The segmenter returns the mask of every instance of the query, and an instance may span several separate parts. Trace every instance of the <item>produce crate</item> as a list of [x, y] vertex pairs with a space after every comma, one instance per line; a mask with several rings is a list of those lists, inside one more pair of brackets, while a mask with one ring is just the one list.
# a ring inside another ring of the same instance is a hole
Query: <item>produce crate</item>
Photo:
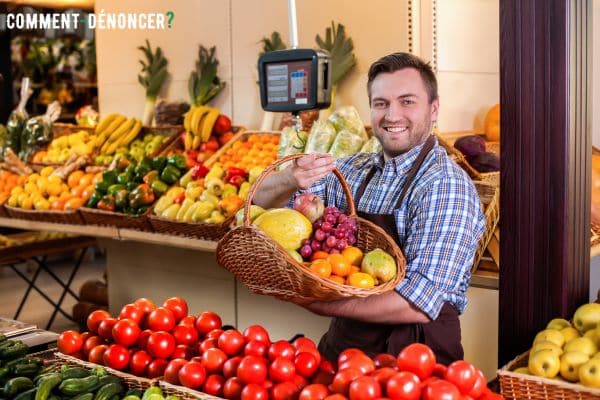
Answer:
[[174, 385], [164, 381], [160, 380], [158, 385], [162, 390], [165, 398], [169, 395], [177, 396], [182, 400], [222, 400], [221, 398], [217, 397], [198, 391], [187, 388], [182, 386]]
[[90, 225], [105, 226], [114, 227], [122, 229], [129, 229], [152, 232], [154, 231], [148, 219], [148, 212], [141, 215], [131, 215], [123, 213], [113, 212], [90, 208], [88, 207], [81, 207], [79, 210], [85, 224]]
[[38, 222], [56, 223], [63, 224], [73, 224], [80, 225], [84, 223], [84, 221], [78, 210], [68, 210], [64, 211], [52, 210], [45, 211], [31, 210], [27, 210], [6, 205], [4, 207], [6, 211], [11, 218], [20, 219]]
[[6, 204], [2, 203], [0, 205], [0, 217], [7, 218], [5, 217], [9, 217], [8, 213], [5, 207], [5, 205]]
[[91, 127], [79, 126], [74, 124], [66, 123], [54, 122], [52, 125], [52, 131], [53, 137], [58, 137], [70, 134], [75, 133], [81, 130], [86, 131], [90, 133], [95, 133], [95, 127]]
[[[221, 147], [211, 156], [203, 163], [206, 165], [213, 164], [216, 160], [221, 153], [222, 155], [222, 149], [229, 148], [230, 144], [235, 140], [246, 130], [245, 127], [239, 126], [232, 126], [231, 131], [235, 134], [226, 144]], [[174, 152], [179, 152], [184, 150], [184, 149], [181, 143], [178, 139], [178, 135], [166, 145], [159, 154], [160, 155], [166, 156]], [[182, 125], [180, 129], [183, 129]]]
[[545, 378], [513, 372], [517, 368], [527, 366], [528, 362], [529, 353], [527, 352], [518, 356], [498, 371], [501, 393], [506, 399], [511, 400], [531, 399], [532, 400], [553, 400], [557, 399], [570, 400], [590, 400], [600, 398], [600, 389], [589, 388], [579, 384], [571, 383]]
[[[102, 366], [106, 371], [106, 372], [119, 378], [126, 383], [129, 389], [136, 389], [145, 390], [153, 386], [158, 386], [159, 378], [154, 378], [152, 379], [140, 377], [104, 366]], [[56, 354], [57, 359], [64, 363], [69, 365], [82, 367], [90, 370], [99, 366], [96, 364], [81, 360], [77, 358], [58, 352]]]
[[499, 221], [500, 215], [500, 188], [492, 183], [484, 181], [473, 181], [478, 191], [479, 196], [482, 202], [486, 224], [485, 230], [478, 244], [471, 270], [472, 273], [476, 271], [489, 243], [493, 236]]

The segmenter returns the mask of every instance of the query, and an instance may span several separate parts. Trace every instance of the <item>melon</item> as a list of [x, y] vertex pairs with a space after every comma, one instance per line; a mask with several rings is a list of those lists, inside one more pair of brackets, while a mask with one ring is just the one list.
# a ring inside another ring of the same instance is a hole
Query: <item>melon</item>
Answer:
[[310, 238], [312, 231], [312, 224], [303, 214], [293, 209], [281, 208], [269, 210], [263, 213], [256, 218], [253, 223], [286, 250], [298, 250], [302, 245], [303, 241]]
[[500, 105], [496, 104], [487, 112], [484, 123], [484, 128], [486, 140], [495, 142], [500, 141]]

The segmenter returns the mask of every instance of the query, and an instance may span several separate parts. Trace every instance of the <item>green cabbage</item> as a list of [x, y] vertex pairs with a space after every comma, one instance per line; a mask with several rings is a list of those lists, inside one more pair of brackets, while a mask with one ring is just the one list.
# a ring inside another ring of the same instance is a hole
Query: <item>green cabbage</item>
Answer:
[[333, 125], [338, 133], [341, 131], [346, 130], [351, 132], [358, 136], [365, 142], [368, 138], [364, 125], [356, 108], [352, 106], [345, 106], [337, 109], [329, 118], [329, 120]]
[[365, 141], [362, 137], [348, 130], [341, 130], [337, 135], [329, 151], [336, 159], [347, 157], [359, 152]]
[[305, 150], [306, 153], [327, 153], [329, 150], [336, 136], [336, 131], [334, 127], [330, 122], [318, 120], [313, 125], [310, 134], [309, 134]]

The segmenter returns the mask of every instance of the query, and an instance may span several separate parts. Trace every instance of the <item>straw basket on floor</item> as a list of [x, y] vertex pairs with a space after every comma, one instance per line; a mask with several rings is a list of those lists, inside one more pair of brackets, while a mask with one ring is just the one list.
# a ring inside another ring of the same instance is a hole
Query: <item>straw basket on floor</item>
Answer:
[[266, 168], [258, 178], [248, 194], [244, 209], [244, 224], [228, 232], [218, 244], [216, 254], [218, 263], [231, 272], [254, 293], [272, 296], [283, 299], [296, 299], [330, 301], [353, 297], [364, 297], [385, 292], [394, 288], [405, 275], [406, 260], [395, 242], [383, 229], [368, 221], [357, 216], [354, 202], [349, 188], [341, 172], [337, 169], [333, 171], [340, 182], [348, 202], [349, 216], [356, 218], [358, 230], [356, 246], [365, 252], [379, 248], [390, 254], [396, 262], [397, 274], [394, 279], [371, 288], [361, 288], [340, 284], [317, 275], [291, 257], [288, 252], [256, 226], [250, 223], [249, 211], [252, 200], [261, 183], [279, 165], [303, 156], [303, 153], [282, 158]]

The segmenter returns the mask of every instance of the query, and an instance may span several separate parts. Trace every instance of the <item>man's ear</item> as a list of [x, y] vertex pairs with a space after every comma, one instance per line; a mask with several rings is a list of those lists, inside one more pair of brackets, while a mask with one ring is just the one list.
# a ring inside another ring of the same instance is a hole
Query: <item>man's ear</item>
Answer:
[[437, 121], [439, 109], [439, 98], [435, 98], [431, 104], [431, 120], [433, 121]]

